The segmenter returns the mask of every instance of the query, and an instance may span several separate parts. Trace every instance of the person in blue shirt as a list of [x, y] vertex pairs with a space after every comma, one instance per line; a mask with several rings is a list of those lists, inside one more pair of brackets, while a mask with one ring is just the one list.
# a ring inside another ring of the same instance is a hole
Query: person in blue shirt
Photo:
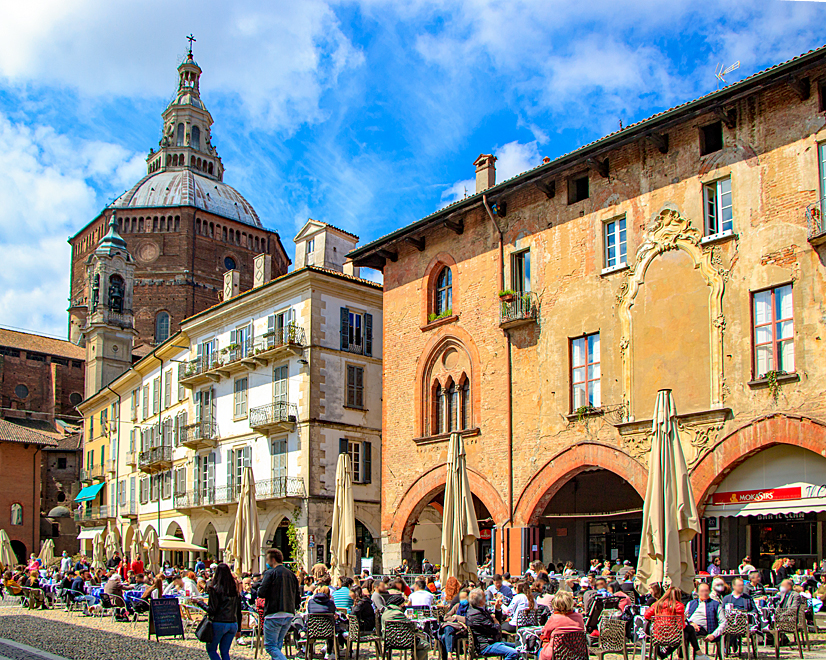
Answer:
[[493, 583], [486, 590], [486, 596], [487, 600], [494, 600], [499, 595], [501, 595], [505, 604], [509, 603], [513, 596], [513, 592], [511, 588], [505, 585], [501, 574], [496, 574], [493, 579]]
[[346, 609], [347, 613], [350, 614], [353, 604], [353, 600], [350, 593], [350, 589], [353, 584], [353, 579], [343, 576], [339, 578], [339, 587], [332, 593], [332, 598], [335, 604], [336, 608]]
[[201, 571], [205, 570], [206, 566], [204, 561], [203, 560], [199, 558], [195, 565], [195, 571], [196, 573], [200, 573]]
[[[747, 612], [756, 612], [757, 608], [752, 597], [744, 592], [744, 582], [742, 578], [738, 577], [733, 579], [732, 584], [732, 592], [723, 597], [723, 609], [726, 610], [732, 609]], [[739, 646], [740, 638], [734, 637], [726, 636], [727, 655], [735, 653], [739, 653]]]

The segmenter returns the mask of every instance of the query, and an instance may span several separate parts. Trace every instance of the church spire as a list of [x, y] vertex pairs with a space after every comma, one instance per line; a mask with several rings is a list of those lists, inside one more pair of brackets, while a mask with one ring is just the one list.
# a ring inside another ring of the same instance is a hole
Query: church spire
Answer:
[[191, 35], [186, 38], [190, 41], [187, 55], [178, 67], [178, 87], [175, 97], [163, 112], [163, 130], [158, 152], [151, 150], [147, 158], [148, 175], [158, 171], [187, 169], [192, 170], [203, 176], [220, 181], [223, 179], [223, 166], [217, 151], [211, 142], [211, 127], [214, 121], [200, 98], [200, 78], [202, 70], [194, 59], [192, 47], [195, 38]]

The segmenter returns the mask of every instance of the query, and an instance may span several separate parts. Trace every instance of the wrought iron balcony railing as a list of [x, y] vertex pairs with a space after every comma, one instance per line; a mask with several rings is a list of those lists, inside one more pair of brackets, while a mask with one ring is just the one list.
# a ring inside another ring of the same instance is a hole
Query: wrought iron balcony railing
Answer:
[[[209, 488], [203, 488], [174, 494], [174, 505], [176, 509], [183, 509], [199, 507], [222, 506], [237, 503], [240, 495], [240, 485]], [[303, 497], [305, 493], [304, 482], [301, 477], [276, 477], [272, 479], [259, 481], [255, 483], [256, 499], [260, 501], [290, 497]]]
[[114, 505], [100, 505], [102, 506], [88, 507], [88, 506], [74, 511], [74, 520], [80, 522], [106, 519], [115, 517], [115, 509]]
[[139, 467], [142, 471], [151, 472], [162, 469], [171, 464], [172, 456], [172, 447], [166, 445], [159, 446], [140, 452], [139, 457]]
[[807, 207], [806, 212], [808, 240], [815, 245], [826, 242], [826, 220], [823, 215], [826, 211], [826, 197]]
[[218, 433], [217, 424], [210, 420], [207, 420], [188, 425], [180, 429], [179, 434], [179, 444], [192, 449], [199, 449], [215, 445], [218, 437]]
[[80, 480], [84, 481], [103, 480], [107, 468], [103, 465], [94, 465], [92, 466], [81, 470], [80, 475]]
[[284, 401], [277, 401], [270, 404], [249, 409], [249, 423], [251, 428], [256, 429], [269, 429], [280, 427], [292, 429], [297, 421], [297, 405]]
[[515, 293], [509, 300], [500, 296], [500, 326], [505, 327], [511, 327], [525, 323], [537, 322], [539, 308], [539, 304], [535, 293], [531, 292]]

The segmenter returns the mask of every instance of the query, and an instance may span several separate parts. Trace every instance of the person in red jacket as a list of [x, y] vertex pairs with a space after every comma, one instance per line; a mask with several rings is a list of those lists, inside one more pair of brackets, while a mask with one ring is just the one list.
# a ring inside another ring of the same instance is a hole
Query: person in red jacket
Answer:
[[130, 568], [136, 575], [140, 575], [144, 573], [144, 565], [140, 558], [140, 556], [136, 556], [132, 562]]

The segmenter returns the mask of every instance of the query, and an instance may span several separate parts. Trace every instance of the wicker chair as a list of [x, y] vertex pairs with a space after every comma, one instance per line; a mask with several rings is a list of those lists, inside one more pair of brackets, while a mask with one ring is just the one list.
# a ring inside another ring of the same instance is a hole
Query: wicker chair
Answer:
[[678, 647], [681, 649], [683, 658], [688, 658], [685, 646], [683, 617], [670, 615], [653, 616], [648, 639], [650, 660], [657, 660], [657, 652], [661, 647], [672, 651]]
[[811, 651], [811, 644], [809, 638], [809, 628], [806, 616], [808, 605], [801, 604], [798, 611], [798, 626], [800, 630], [801, 638], [805, 639], [805, 644], [808, 651]]
[[776, 610], [773, 623], [770, 631], [774, 639], [775, 653], [775, 657], [779, 659], [780, 635], [782, 634], [793, 635], [798, 648], [799, 653], [801, 660], [803, 657], [803, 652], [799, 619], [799, 614], [800, 606], [796, 607], [784, 608]]
[[517, 616], [516, 627], [519, 628], [528, 626], [535, 627], [540, 625], [539, 618], [539, 610], [535, 608], [536, 609], [522, 609]]
[[601, 659], [608, 654], [613, 654], [622, 655], [624, 660], [628, 660], [628, 655], [626, 639], [626, 622], [620, 618], [614, 617], [605, 617], [600, 621], [599, 628], [599, 644], [597, 649], [594, 649], [594, 653]]
[[[736, 610], [732, 610], [725, 613], [726, 618], [725, 635], [727, 651], [731, 645], [731, 641], [735, 639], [739, 641], [745, 638], [747, 646], [747, 656], [750, 660], [752, 656], [757, 657], [757, 644], [756, 635], [753, 635], [751, 629], [751, 623], [747, 612]], [[739, 649], [738, 655], [742, 654], [742, 642]]]
[[[376, 650], [376, 658], [380, 658], [382, 654], [381, 647], [381, 635], [376, 631], [363, 631], [361, 628], [359, 618], [355, 615], [351, 613], [348, 617], [348, 634], [347, 647], [349, 656], [358, 660], [360, 651], [360, 642], [374, 643]], [[354, 657], [352, 651], [353, 645], [355, 645], [356, 652]]]
[[550, 641], [552, 648], [552, 655], [555, 660], [588, 660], [588, 652], [586, 636], [584, 632], [571, 632], [552, 635]]
[[315, 654], [315, 644], [319, 641], [332, 642], [334, 652], [336, 660], [339, 658], [338, 643], [337, 645], [335, 622], [331, 615], [319, 614], [308, 614], [306, 622], [306, 656], [308, 660], [314, 660]]
[[382, 637], [383, 657], [386, 660], [390, 659], [394, 650], [402, 651], [404, 656], [410, 651], [410, 660], [415, 660], [416, 654], [416, 639], [415, 628], [413, 624], [409, 622], [399, 621], [386, 621], [383, 625]]

